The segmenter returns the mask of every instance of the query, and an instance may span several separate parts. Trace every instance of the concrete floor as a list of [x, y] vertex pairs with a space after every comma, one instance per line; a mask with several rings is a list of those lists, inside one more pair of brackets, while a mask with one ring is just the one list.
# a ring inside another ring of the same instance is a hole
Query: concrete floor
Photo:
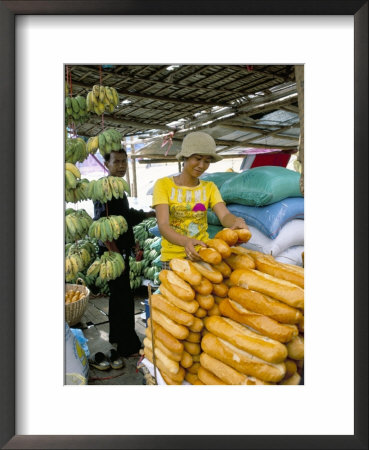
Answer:
[[[91, 356], [98, 352], [107, 353], [112, 347], [109, 341], [108, 302], [108, 297], [100, 296], [96, 297], [90, 294], [89, 305], [79, 324], [73, 326], [73, 328], [80, 328], [83, 332], [84, 336], [88, 339], [87, 345]], [[137, 364], [140, 357], [135, 358], [123, 358], [126, 366], [121, 369], [111, 369], [102, 371], [90, 366], [88, 385], [140, 385], [147, 384], [142, 370], [137, 370]], [[144, 300], [148, 298], [148, 291], [146, 286], [142, 286], [135, 291], [135, 313], [136, 331], [142, 343], [145, 336], [145, 319], [141, 317], [145, 310]]]

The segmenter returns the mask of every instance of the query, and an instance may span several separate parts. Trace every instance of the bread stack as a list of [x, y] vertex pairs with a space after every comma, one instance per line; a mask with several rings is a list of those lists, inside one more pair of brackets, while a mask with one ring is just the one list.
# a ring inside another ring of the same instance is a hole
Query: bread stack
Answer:
[[[200, 248], [198, 252], [203, 261], [195, 262], [174, 258], [170, 264], [172, 270], [160, 272], [160, 294], [152, 295], [152, 317], [154, 325], [157, 366], [167, 384], [181, 384], [184, 379], [193, 384], [225, 384], [229, 385], [280, 384], [299, 384], [304, 358], [303, 324], [304, 292], [304, 272], [302, 268], [277, 262], [273, 257], [237, 245], [250, 238], [246, 230], [223, 229], [207, 242], [207, 248]], [[151, 327], [145, 340], [145, 355], [152, 361]], [[169, 342], [176, 339], [176, 348]], [[164, 332], [172, 336], [164, 339]]]

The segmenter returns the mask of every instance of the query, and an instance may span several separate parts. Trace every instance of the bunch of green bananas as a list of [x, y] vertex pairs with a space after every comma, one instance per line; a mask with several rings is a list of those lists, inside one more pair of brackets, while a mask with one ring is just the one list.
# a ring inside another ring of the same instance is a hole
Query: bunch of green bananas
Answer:
[[78, 95], [75, 97], [66, 96], [65, 101], [65, 105], [66, 111], [65, 116], [66, 124], [73, 123], [77, 126], [86, 122], [89, 116], [87, 106], [86, 98], [80, 95]]
[[89, 198], [88, 194], [89, 190], [89, 183], [90, 183], [88, 179], [80, 179], [82, 180], [77, 180], [75, 189], [65, 189], [65, 201], [67, 202], [76, 203], [80, 201], [88, 200]]
[[110, 295], [110, 291], [109, 286], [106, 280], [103, 280], [99, 277], [96, 278], [95, 285], [97, 289], [98, 289], [101, 294], [108, 296]]
[[[88, 233], [90, 226], [93, 222], [92, 219], [85, 210], [82, 209], [77, 211], [66, 214], [65, 220], [66, 224], [66, 228], [65, 239], [66, 243], [73, 242], [80, 239], [84, 238]], [[72, 210], [70, 208], [68, 211]]]
[[78, 137], [76, 138], [67, 138], [66, 142], [65, 153], [65, 161], [74, 164], [77, 162], [82, 162], [88, 157], [89, 153], [87, 148], [86, 143], [82, 138]]
[[68, 162], [66, 163], [65, 164], [65, 188], [68, 189], [75, 189], [77, 184], [77, 179], [81, 178], [81, 175], [79, 169], [73, 164]]
[[94, 201], [99, 201], [105, 203], [113, 198], [123, 198], [126, 188], [128, 184], [123, 178], [111, 176], [107, 176], [101, 178], [97, 180], [92, 180], [89, 184], [88, 197]]
[[115, 88], [106, 86], [98, 85], [93, 85], [92, 91], [88, 92], [86, 100], [87, 106], [87, 111], [96, 113], [97, 115], [101, 115], [105, 112], [114, 112], [115, 108], [119, 103], [119, 96]]
[[95, 281], [96, 277], [87, 276], [85, 273], [80, 271], [81, 272], [77, 272], [75, 279], [70, 280], [69, 282], [75, 284], [76, 284], [78, 278], [82, 279], [84, 282], [87, 288], [91, 289], [95, 284]]
[[87, 251], [90, 256], [90, 258], [89, 262], [95, 259], [97, 255], [98, 251], [98, 246], [93, 243], [90, 239], [82, 239], [72, 243], [67, 243], [65, 247], [66, 247], [66, 256], [68, 256], [77, 252], [82, 251], [82, 250]]
[[103, 242], [110, 242], [117, 239], [119, 236], [127, 231], [128, 227], [126, 220], [123, 216], [112, 215], [107, 217], [103, 217], [91, 223], [90, 228], [89, 226], [88, 234], [91, 238], [95, 238], [100, 240]]
[[77, 273], [83, 271], [88, 264], [89, 264], [91, 259], [89, 254], [86, 250], [83, 252], [79, 251], [65, 257], [65, 279], [67, 282], [71, 282], [77, 278]]
[[133, 229], [135, 240], [139, 244], [140, 248], [144, 249], [146, 240], [152, 236], [154, 236], [150, 233], [149, 229], [156, 225], [156, 218], [155, 217], [146, 219], [139, 224], [133, 227]]
[[112, 151], [119, 151], [121, 148], [121, 144], [122, 136], [117, 130], [113, 129], [108, 129], [98, 134], [97, 139], [97, 148], [96, 145], [96, 137], [90, 138], [87, 143], [88, 147], [94, 151], [98, 148], [100, 153], [103, 157], [108, 154]]
[[116, 252], [107, 252], [109, 251], [103, 253], [102, 257], [96, 259], [87, 270], [87, 276], [97, 276], [103, 281], [107, 281], [114, 280], [122, 274], [125, 269], [125, 265], [124, 260], [121, 254]]

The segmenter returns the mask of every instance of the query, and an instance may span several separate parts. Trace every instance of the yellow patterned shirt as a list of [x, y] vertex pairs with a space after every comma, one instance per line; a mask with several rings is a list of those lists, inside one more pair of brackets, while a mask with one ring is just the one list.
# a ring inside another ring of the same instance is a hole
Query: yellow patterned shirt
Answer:
[[[194, 187], [180, 186], [176, 185], [172, 177], [165, 177], [156, 181], [153, 192], [153, 207], [160, 204], [167, 204], [169, 208], [169, 224], [177, 233], [206, 242], [209, 238], [207, 231], [208, 226], [207, 221], [207, 212], [208, 208], [213, 208], [217, 203], [224, 202], [216, 185], [210, 181], [199, 180], [199, 185]], [[161, 261], [168, 261], [174, 258], [185, 258], [186, 255], [183, 247], [171, 243], [162, 236]]]

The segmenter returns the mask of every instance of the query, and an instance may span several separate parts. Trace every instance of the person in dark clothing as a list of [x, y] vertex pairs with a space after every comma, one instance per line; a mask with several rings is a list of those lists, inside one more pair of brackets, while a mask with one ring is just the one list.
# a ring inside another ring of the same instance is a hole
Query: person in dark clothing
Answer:
[[[114, 197], [105, 204], [98, 201], [94, 202], [94, 221], [107, 215], [121, 215], [126, 219], [128, 226], [128, 230], [124, 234], [120, 235], [116, 241], [101, 243], [101, 253], [108, 250], [118, 252], [123, 256], [125, 264], [125, 269], [121, 276], [108, 282], [110, 292], [109, 303], [109, 340], [112, 345], [116, 344], [116, 353], [113, 349], [110, 353], [110, 360], [113, 360], [116, 367], [123, 365], [122, 357], [138, 356], [138, 352], [141, 347], [141, 343], [135, 331], [134, 308], [134, 295], [130, 286], [129, 269], [129, 258], [135, 244], [133, 227], [147, 218], [155, 216], [155, 211], [147, 212], [139, 211], [129, 207], [129, 203], [125, 193], [123, 198], [115, 199]], [[122, 177], [125, 175], [127, 168], [127, 154], [124, 148], [119, 151], [114, 151], [109, 154], [105, 155], [105, 165], [111, 176]]]

